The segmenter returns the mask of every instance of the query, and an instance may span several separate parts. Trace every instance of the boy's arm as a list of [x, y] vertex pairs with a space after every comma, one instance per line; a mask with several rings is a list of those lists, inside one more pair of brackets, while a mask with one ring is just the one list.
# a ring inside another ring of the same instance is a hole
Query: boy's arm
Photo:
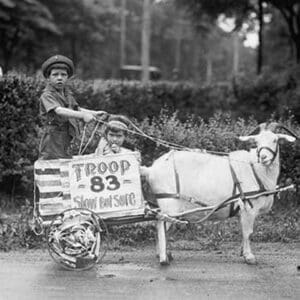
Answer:
[[63, 116], [68, 118], [72, 118], [81, 119], [85, 122], [87, 123], [95, 119], [95, 117], [91, 112], [87, 111], [80, 111], [82, 110], [76, 111], [68, 108], [62, 107], [56, 107], [54, 110], [57, 115]]
[[96, 117], [103, 117], [107, 115], [108, 113], [104, 111], [100, 110], [98, 111], [87, 109], [80, 107], [78, 107], [78, 110], [83, 112], [87, 112], [93, 114], [95, 118]]

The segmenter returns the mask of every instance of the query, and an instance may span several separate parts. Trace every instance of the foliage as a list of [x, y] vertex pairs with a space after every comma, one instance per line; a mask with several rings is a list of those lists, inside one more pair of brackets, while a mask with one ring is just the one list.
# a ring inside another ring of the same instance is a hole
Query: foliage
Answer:
[[[62, 33], [62, 37], [57, 37], [53, 36], [52, 40], [43, 41], [43, 44], [51, 46], [45, 49], [45, 57], [52, 55], [58, 52], [62, 53], [70, 57], [74, 62], [77, 67], [77, 73], [85, 77], [99, 77], [99, 73], [106, 74], [106, 68], [110, 68], [115, 64], [110, 59], [111, 54], [117, 55], [112, 49], [117, 49], [116, 39], [118, 36], [119, 30], [117, 14], [118, 12], [111, 0], [96, 1], [92, 0], [64, 0], [66, 1], [54, 0], [50, 1], [46, 0], [39, 0], [50, 10], [59, 29]], [[104, 65], [102, 60], [104, 56], [106, 60]], [[99, 72], [99, 67], [102, 70]]]
[[[245, 148], [245, 145], [236, 138], [241, 135], [246, 135], [254, 129], [257, 125], [257, 121], [250, 119], [246, 122], [243, 118], [236, 119], [232, 119], [230, 114], [225, 114], [217, 113], [206, 122], [200, 118], [197, 123], [189, 119], [184, 122], [179, 121], [176, 114], [169, 116], [166, 112], [162, 112], [159, 116], [150, 120], [146, 119], [139, 124], [140, 128], [149, 135], [178, 145], [199, 149], [204, 149], [208, 151], [224, 153], [235, 150]], [[298, 195], [300, 190], [300, 170], [299, 166], [300, 152], [300, 144], [298, 140], [295, 144], [285, 143], [281, 145], [281, 175], [279, 181], [279, 185], [288, 185], [292, 183], [296, 185]], [[150, 165], [153, 160], [169, 150], [161, 145], [139, 137], [133, 143], [138, 146], [140, 151], [142, 152], [143, 164]], [[299, 137], [300, 134], [300, 127], [294, 123], [293, 117], [288, 120], [281, 120], [281, 123], [292, 129]], [[279, 201], [293, 202], [297, 203], [297, 195], [294, 194], [291, 199], [285, 198]]]
[[214, 19], [218, 18], [221, 13], [225, 14], [229, 17], [238, 17], [243, 18], [248, 13], [251, 8], [251, 0], [242, 0], [238, 1], [232, 0], [218, 0], [212, 2], [208, 0], [192, 0], [187, 2], [183, 0], [177, 0], [178, 5], [185, 7], [193, 14], [195, 18], [199, 18], [202, 15], [207, 15]]
[[3, 176], [17, 176], [20, 180], [26, 172], [26, 167], [31, 166], [37, 155], [37, 138], [39, 121], [38, 116], [37, 96], [41, 91], [43, 83], [36, 78], [26, 77], [22, 75], [13, 74], [13, 75], [4, 77], [0, 79], [0, 137], [1, 140], [0, 145], [0, 182]]
[[[193, 247], [197, 249], [204, 249], [215, 250], [219, 249], [224, 242], [240, 242], [241, 238], [241, 232], [238, 218], [232, 218], [224, 221], [208, 221], [202, 224], [188, 226], [178, 225], [174, 225], [169, 234], [169, 239], [172, 248], [188, 249], [186, 247]], [[299, 242], [300, 229], [298, 220], [300, 215], [299, 206], [288, 205], [283, 208], [277, 203], [268, 215], [258, 216], [251, 239], [256, 242]], [[45, 237], [35, 235], [32, 230], [32, 209], [28, 202], [15, 213], [0, 213], [0, 251], [7, 251], [20, 248], [42, 248], [46, 246]], [[109, 249], [121, 249], [125, 247], [137, 247], [142, 244], [150, 245], [154, 245], [156, 231], [154, 222], [148, 222], [129, 225], [112, 226], [108, 228], [108, 243]], [[196, 241], [196, 246], [190, 243]]]
[[[235, 17], [237, 27], [240, 27], [242, 23], [246, 20], [252, 12], [257, 13], [257, 9], [256, 7], [257, 1], [253, 0], [242, 0], [238, 1], [230, 0], [217, 0], [213, 1], [207, 0], [190, 0], [192, 1], [177, 0], [177, 3], [182, 6], [187, 8], [196, 20], [205, 14], [209, 16], [214, 20], [218, 18], [220, 14], [224, 14], [230, 17]], [[277, 9], [283, 17], [286, 23], [290, 38], [294, 45], [296, 51], [295, 56], [297, 63], [300, 64], [300, 26], [299, 19], [300, 15], [299, 6], [299, 0], [267, 0], [265, 1], [261, 1], [271, 5]]]
[[241, 76], [235, 79], [233, 88], [236, 99], [236, 102], [232, 104], [233, 111], [243, 111], [245, 116], [255, 115], [259, 119], [267, 118], [271, 111], [276, 118], [282, 117], [285, 118], [289, 116], [292, 111], [298, 121], [300, 120], [300, 93], [299, 86], [300, 88], [299, 73], [300, 71], [299, 67], [294, 67], [274, 75], [274, 72], [266, 70], [262, 75], [253, 79], [246, 76]]
[[42, 4], [37, 0], [0, 0], [0, 30], [1, 42], [0, 49], [2, 53], [2, 61], [5, 73], [7, 71], [14, 54], [18, 54], [21, 59], [28, 58], [32, 55], [31, 49], [35, 47], [41, 33], [48, 33], [56, 35], [60, 33], [53, 21], [51, 13], [46, 6]]
[[13, 213], [2, 213], [0, 208], [0, 251], [7, 251], [12, 249], [16, 249], [21, 247], [26, 248], [32, 248], [39, 247], [46, 241], [40, 236], [36, 236], [32, 230], [32, 208], [28, 200], [24, 205], [19, 208], [19, 210]]
[[[141, 130], [152, 136], [187, 147], [226, 152], [243, 147], [235, 137], [250, 132], [258, 122], [265, 121], [271, 118], [271, 112], [277, 113], [273, 117], [281, 117], [288, 127], [299, 133], [299, 127], [294, 119], [290, 118], [289, 108], [295, 108], [294, 112], [299, 121], [299, 91], [298, 71], [294, 71], [276, 76], [266, 75], [254, 81], [244, 78], [236, 82], [233, 91], [230, 86], [216, 85], [199, 87], [188, 83], [160, 82], [148, 84], [144, 86], [139, 82], [111, 81], [87, 82], [76, 80], [72, 83], [76, 93], [76, 97], [83, 107], [105, 110], [111, 113], [125, 114], [137, 124]], [[45, 84], [44, 80], [14, 74], [0, 78], [0, 169], [2, 189], [11, 194], [12, 198], [18, 193], [32, 190], [32, 166], [37, 157], [40, 129], [40, 124], [38, 114], [38, 99]], [[167, 149], [147, 139], [132, 135], [129, 140], [131, 147], [141, 150], [144, 164], [148, 165]], [[292, 145], [283, 145], [282, 150], [282, 173], [285, 181], [298, 179], [299, 171], [293, 162], [299, 150]], [[92, 142], [85, 153], [90, 153], [95, 149], [103, 128], [100, 126]], [[95, 124], [88, 124], [84, 146], [95, 129]], [[77, 155], [81, 141], [76, 141], [73, 145], [73, 153]], [[256, 117], [248, 120], [242, 117], [248, 117], [251, 112]], [[225, 113], [233, 108], [231, 113]], [[267, 107], [263, 112], [262, 107]]]
[[[190, 91], [195, 87], [188, 84], [163, 82], [144, 86], [137, 82], [102, 81], [95, 86], [92, 82], [75, 81], [72, 86], [78, 89], [77, 96], [81, 103], [89, 107], [105, 109], [110, 112], [125, 113], [148, 135], [181, 145], [194, 148], [225, 152], [244, 147], [236, 137], [250, 132], [258, 124], [256, 119], [233, 118], [229, 113], [219, 112], [206, 119], [191, 114], [198, 106], [200, 111], [201, 105], [192, 106], [193, 102], [189, 98], [202, 93], [207, 96], [202, 104], [209, 103], [213, 111], [211, 99], [225, 105], [221, 100], [227, 89], [223, 87], [219, 89], [209, 86]], [[0, 170], [2, 175], [17, 177], [19, 181], [27, 183], [27, 189], [32, 190], [28, 184], [32, 184], [32, 172], [25, 174], [26, 167], [31, 166], [37, 155], [39, 127], [38, 110], [38, 98], [45, 83], [41, 79], [12, 74], [1, 78], [0, 83], [0, 137], [1, 141], [0, 164]], [[276, 202], [280, 208], [269, 215], [261, 218], [253, 238], [259, 241], [291, 241], [296, 239], [299, 232], [299, 225], [297, 221], [299, 216], [298, 197], [295, 193], [286, 193]], [[27, 202], [21, 209], [21, 213], [14, 214], [11, 218], [5, 218], [0, 212], [0, 249], [7, 250], [17, 247], [34, 247], [40, 245], [42, 238], [35, 238], [31, 230], [32, 206]], [[274, 94], [265, 94], [269, 89], [273, 91], [275, 84], [280, 84], [279, 90], [282, 96], [286, 93], [292, 94], [298, 90], [297, 74], [293, 72], [282, 77], [277, 82], [275, 76], [269, 83], [266, 76], [264, 80], [253, 83], [252, 88], [247, 89], [247, 84], [237, 83], [239, 93], [237, 99], [250, 99], [254, 97], [270, 100]], [[226, 221], [225, 225], [209, 223], [208, 227], [192, 228], [193, 232], [197, 231], [196, 238], [205, 238], [202, 247], [212, 247], [217, 248], [222, 241], [237, 240], [239, 236], [237, 221], [235, 219]], [[154, 225], [135, 224], [137, 225], [112, 228], [113, 246], [118, 247], [154, 239]], [[286, 144], [281, 146], [282, 174], [280, 178], [280, 184], [288, 184], [294, 182], [300, 186], [300, 171], [298, 162], [300, 157], [299, 144], [293, 145]], [[130, 142], [142, 152], [143, 164], [148, 165], [156, 158], [168, 150], [163, 146], [138, 136], [129, 135]], [[300, 127], [292, 117], [287, 118], [283, 113], [282, 122], [300, 136]], [[175, 238], [192, 236], [177, 230]], [[4, 199], [1, 194], [1, 206], [9, 205], [10, 199]], [[169, 101], [169, 108], [160, 110], [165, 100]], [[10, 191], [11, 187], [2, 177], [2, 190], [5, 185]], [[244, 106], [246, 102], [241, 107], [241, 114], [250, 107]], [[24, 205], [24, 196], [17, 202]], [[92, 132], [94, 126], [91, 124], [88, 131]], [[152, 117], [144, 117], [147, 113]], [[281, 82], [290, 83], [285, 85]], [[251, 95], [251, 91], [256, 94]]]
[[[0, 5], [0, 26], [1, 40], [6, 41], [0, 46], [6, 53], [0, 53], [0, 64], [5, 72], [12, 69], [34, 74], [39, 71], [43, 61], [50, 56], [58, 53], [68, 56], [74, 60], [76, 67], [76, 73], [83, 78], [120, 78], [120, 26], [121, 0], [51, 0], [36, 0], [32, 1], [20, 0], [1, 0]], [[213, 65], [213, 79], [220, 80], [227, 80], [231, 75], [231, 68], [232, 47], [230, 37], [220, 33], [208, 19], [204, 18], [197, 22], [197, 30], [193, 27], [190, 16], [174, 6], [173, 1], [152, 1], [151, 22], [151, 64], [160, 68], [164, 79], [174, 79], [174, 68], [178, 71], [176, 76], [182, 80], [193, 80], [199, 82], [206, 80], [208, 64]], [[126, 2], [125, 16], [126, 22], [125, 64], [134, 64], [139, 65], [141, 60], [141, 36], [143, 5], [141, 0], [131, 0]], [[252, 61], [251, 51], [243, 47], [243, 60], [248, 62], [246, 68], [241, 65], [244, 70], [251, 73], [251, 68], [247, 67]], [[8, 18], [11, 13], [15, 19]], [[217, 37], [212, 33], [218, 32]], [[208, 35], [208, 28], [212, 29]]]
[[300, 16], [299, 4], [299, 0], [291, 0], [287, 1], [283, 0], [267, 0], [266, 2], [270, 4], [274, 7], [279, 10], [283, 17], [286, 22], [287, 27], [288, 29], [289, 35], [294, 45], [296, 51], [295, 56], [296, 60], [299, 65], [300, 61], [300, 24], [299, 20]]

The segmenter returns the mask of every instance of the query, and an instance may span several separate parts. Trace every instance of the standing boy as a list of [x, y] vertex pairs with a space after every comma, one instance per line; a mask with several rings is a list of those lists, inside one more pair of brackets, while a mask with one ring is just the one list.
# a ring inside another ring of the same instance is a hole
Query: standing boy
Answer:
[[104, 115], [107, 113], [103, 111], [96, 111], [85, 109], [79, 107], [70, 90], [67, 86], [68, 79], [74, 74], [74, 66], [72, 60], [62, 55], [55, 55], [46, 60], [42, 66], [42, 71], [44, 76], [47, 80], [47, 85], [40, 98], [40, 113], [43, 125], [43, 133], [40, 144], [39, 151], [39, 159], [46, 159], [71, 158], [69, 151], [69, 147], [72, 139], [79, 135], [79, 131], [77, 121], [79, 119], [87, 123], [91, 122], [98, 116]]

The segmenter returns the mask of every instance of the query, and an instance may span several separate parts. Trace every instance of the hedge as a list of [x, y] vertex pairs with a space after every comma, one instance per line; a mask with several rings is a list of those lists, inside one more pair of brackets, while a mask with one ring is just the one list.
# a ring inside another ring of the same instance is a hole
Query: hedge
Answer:
[[[270, 119], [271, 112], [275, 112], [273, 116], [280, 116], [280, 110], [285, 117], [285, 111], [279, 102], [277, 107], [273, 95], [287, 99], [289, 94], [295, 100], [298, 96], [299, 85], [296, 80], [292, 81], [293, 75], [289, 75], [286, 80], [286, 84], [279, 80], [271, 79], [265, 81], [259, 80], [250, 83], [243, 79], [237, 80], [232, 88], [226, 84], [198, 87], [190, 83], [152, 82], [144, 86], [140, 82], [124, 81], [105, 81], [85, 82], [78, 80], [71, 82], [80, 106], [105, 110], [111, 113], [121, 113], [129, 116], [143, 130], [151, 135], [186, 146], [226, 152], [243, 147], [235, 137], [240, 134], [247, 134], [259, 121], [264, 120], [259, 112], [259, 105], [254, 105], [250, 100], [251, 108], [247, 108], [248, 99], [258, 99], [256, 103], [264, 103], [268, 100], [272, 105], [268, 115], [266, 110], [262, 112]], [[16, 186], [25, 185], [25, 191], [30, 191], [32, 184], [32, 174], [25, 171], [37, 158], [37, 153], [40, 130], [40, 123], [38, 113], [38, 99], [45, 85], [45, 81], [37, 77], [29, 77], [18, 74], [11, 74], [0, 78], [0, 174], [1, 190], [9, 192]], [[296, 147], [286, 144], [282, 149], [282, 177], [297, 181], [300, 173], [294, 159], [298, 154]], [[134, 136], [130, 141], [142, 151], [143, 163], [150, 164], [154, 159], [166, 150], [150, 141]], [[287, 125], [299, 134], [299, 126], [296, 119], [286, 118]], [[238, 102], [241, 108], [240, 117], [248, 115], [251, 110], [255, 113], [255, 119], [236, 118], [239, 111]], [[295, 108], [300, 104], [296, 101], [291, 101]], [[74, 144], [74, 150], [76, 154], [78, 145]], [[89, 126], [90, 133], [94, 125]], [[231, 113], [223, 113], [232, 109]]]

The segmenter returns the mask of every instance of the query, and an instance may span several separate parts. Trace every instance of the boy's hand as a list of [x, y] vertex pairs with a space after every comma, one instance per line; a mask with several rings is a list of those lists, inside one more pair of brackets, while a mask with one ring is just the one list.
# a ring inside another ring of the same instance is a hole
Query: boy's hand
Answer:
[[103, 151], [103, 155], [106, 155], [115, 153], [119, 153], [120, 151], [120, 147], [118, 145], [114, 144], [110, 146], [111, 147], [107, 146], [105, 147]]
[[95, 120], [95, 118], [93, 114], [88, 112], [83, 112], [83, 114], [82, 118], [86, 124], [87, 123], [88, 123], [94, 120]]
[[116, 144], [112, 144], [111, 147], [112, 152], [115, 153], [119, 153], [120, 151], [120, 147]]
[[104, 111], [98, 110], [100, 111], [96, 111], [94, 114], [94, 116], [102, 119], [106, 119], [108, 117], [108, 113]]

